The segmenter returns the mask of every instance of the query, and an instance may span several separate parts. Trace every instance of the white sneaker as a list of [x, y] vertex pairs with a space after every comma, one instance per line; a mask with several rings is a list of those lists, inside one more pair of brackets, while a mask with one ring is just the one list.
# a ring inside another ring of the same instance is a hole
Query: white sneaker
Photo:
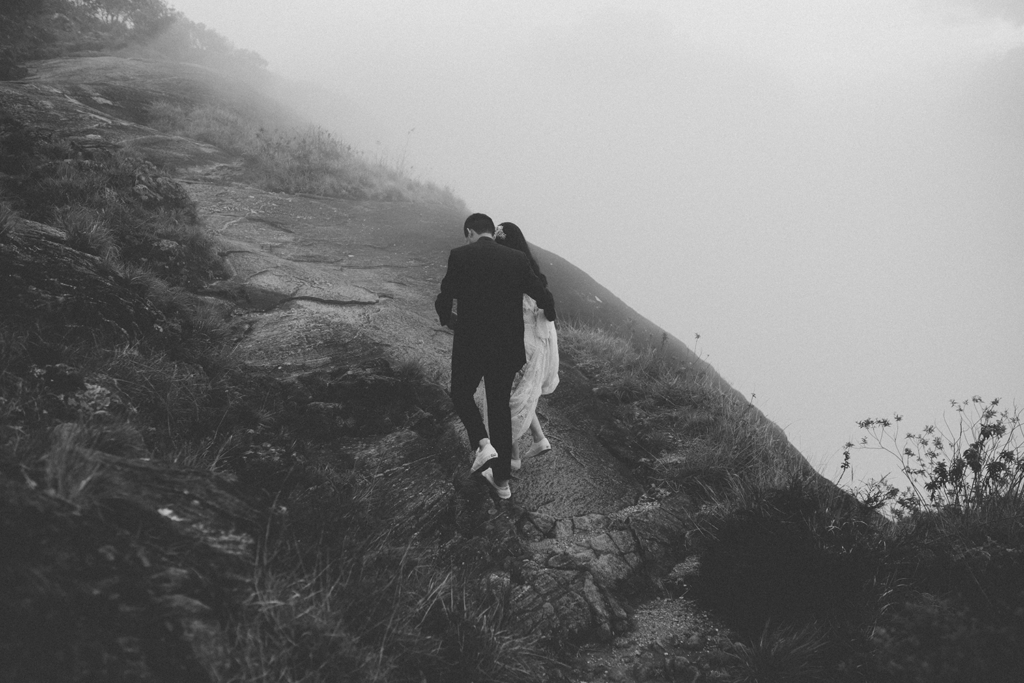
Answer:
[[516, 471], [520, 469], [522, 465], [522, 460], [519, 458], [511, 458], [511, 470]]
[[471, 469], [471, 473], [476, 473], [482, 468], [491, 460], [498, 457], [498, 454], [492, 445], [489, 443], [478, 448], [475, 452], [475, 457]]
[[507, 484], [501, 487], [496, 484], [493, 478], [493, 473], [491, 469], [487, 469], [481, 473], [482, 476], [492, 488], [494, 488], [499, 498], [505, 500], [509, 499], [511, 496], [511, 491], [509, 485]]
[[546, 437], [538, 442], [536, 442], [530, 447], [526, 453], [526, 457], [530, 457], [550, 451], [552, 447], [548, 439]]

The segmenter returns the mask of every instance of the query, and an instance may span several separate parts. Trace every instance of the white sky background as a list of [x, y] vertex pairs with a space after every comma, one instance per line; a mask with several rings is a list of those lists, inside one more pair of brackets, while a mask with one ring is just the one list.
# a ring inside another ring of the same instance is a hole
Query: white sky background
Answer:
[[[319, 120], [368, 155], [410, 167], [413, 175], [449, 185], [475, 210], [518, 223], [530, 240], [572, 261], [639, 311], [703, 354], [730, 383], [749, 396], [825, 474], [835, 478], [844, 442], [859, 437], [855, 421], [900, 412], [913, 431], [941, 417], [948, 400], [979, 395], [1024, 400], [1024, 3], [1019, 0], [733, 0], [620, 2], [527, 0], [518, 2], [358, 0], [171, 0], [172, 5], [269, 60], [272, 72], [317, 83], [348, 98], [320, 102]], [[881, 475], [891, 463], [865, 454], [854, 461], [857, 478]]]

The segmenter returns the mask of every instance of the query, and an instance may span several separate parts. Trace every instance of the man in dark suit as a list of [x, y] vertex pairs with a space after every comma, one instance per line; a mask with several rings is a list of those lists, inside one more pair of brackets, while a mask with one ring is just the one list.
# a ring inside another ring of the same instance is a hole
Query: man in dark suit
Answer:
[[[526, 362], [524, 342], [523, 295], [527, 294], [536, 300], [549, 320], [555, 320], [554, 300], [541, 280], [536, 276], [525, 253], [497, 244], [494, 240], [495, 225], [487, 215], [477, 213], [467, 217], [464, 228], [467, 245], [452, 249], [435, 307], [441, 324], [454, 330], [452, 361], [451, 397], [456, 411], [466, 428], [474, 455], [472, 471], [481, 474], [504, 500], [511, 496], [508, 481], [511, 473], [512, 433], [509, 400], [515, 375]], [[486, 428], [473, 396], [482, 377], [485, 383], [488, 423]], [[452, 301], [457, 300], [457, 313], [452, 312]]]

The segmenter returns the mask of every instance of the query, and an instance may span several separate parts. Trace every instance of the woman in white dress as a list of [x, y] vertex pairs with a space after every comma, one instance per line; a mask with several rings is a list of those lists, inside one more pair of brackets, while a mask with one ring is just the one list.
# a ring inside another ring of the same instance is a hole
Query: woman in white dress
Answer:
[[[523, 301], [524, 329], [524, 342], [527, 362], [516, 376], [510, 400], [512, 419], [514, 449], [511, 469], [519, 469], [521, 461], [517, 443], [529, 428], [533, 439], [533, 444], [524, 455], [531, 456], [550, 451], [552, 446], [544, 433], [536, 414], [536, 410], [540, 396], [552, 393], [558, 385], [559, 360], [556, 330], [553, 322], [548, 320], [534, 299], [524, 294]], [[520, 228], [513, 223], [505, 222], [497, 226], [494, 239], [500, 244], [521, 251], [526, 254], [535, 273], [547, 285], [547, 280], [533, 256]]]

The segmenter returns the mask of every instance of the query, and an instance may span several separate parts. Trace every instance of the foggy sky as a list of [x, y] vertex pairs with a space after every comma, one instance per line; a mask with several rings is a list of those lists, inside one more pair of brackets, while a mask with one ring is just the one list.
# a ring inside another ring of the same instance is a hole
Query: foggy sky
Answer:
[[[856, 420], [901, 413], [912, 430], [941, 417], [948, 400], [974, 396], [1024, 399], [1024, 5], [1014, 0], [775, 0], [707, 0], [703, 2], [449, 2], [292, 0], [170, 0], [173, 6], [268, 59], [272, 71], [335, 91], [307, 111], [371, 157], [406, 166], [413, 175], [448, 185], [474, 210], [521, 225], [527, 238], [580, 266], [641, 313], [689, 344], [781, 427], [811, 462], [834, 478], [843, 443], [857, 436]], [[860, 456], [857, 476], [876, 476], [888, 469], [888, 461]]]

